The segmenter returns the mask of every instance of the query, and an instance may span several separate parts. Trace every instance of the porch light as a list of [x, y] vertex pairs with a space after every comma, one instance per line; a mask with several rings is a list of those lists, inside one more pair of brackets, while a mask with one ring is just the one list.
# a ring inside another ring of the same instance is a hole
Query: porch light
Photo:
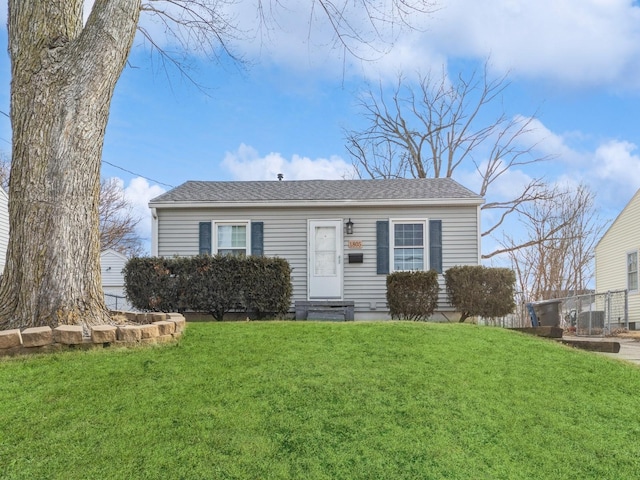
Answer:
[[353, 234], [353, 228], [354, 224], [351, 220], [350, 217], [347, 223], [346, 221], [346, 233], [349, 235]]

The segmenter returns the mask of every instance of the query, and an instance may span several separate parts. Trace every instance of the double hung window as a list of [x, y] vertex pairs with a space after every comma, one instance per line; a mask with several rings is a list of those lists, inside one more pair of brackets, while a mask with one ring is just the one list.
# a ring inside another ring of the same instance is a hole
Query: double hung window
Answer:
[[225, 223], [216, 223], [214, 224], [215, 228], [214, 238], [216, 239], [215, 249], [215, 253], [223, 255], [231, 255], [240, 256], [249, 254], [249, 232], [248, 223], [243, 222]]
[[392, 241], [393, 263], [393, 271], [406, 271], [425, 270], [425, 243], [426, 221], [410, 221], [400, 220], [392, 222]]

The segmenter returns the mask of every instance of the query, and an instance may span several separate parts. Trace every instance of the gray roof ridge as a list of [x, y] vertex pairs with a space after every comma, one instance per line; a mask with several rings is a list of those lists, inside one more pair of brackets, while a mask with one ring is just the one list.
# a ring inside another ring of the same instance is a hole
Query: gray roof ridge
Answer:
[[473, 199], [482, 200], [480, 196], [451, 178], [399, 178], [395, 179], [326, 179], [292, 180], [223, 181], [189, 180], [169, 191], [151, 200], [150, 203], [229, 202], [253, 202], [296, 201], [381, 200]]

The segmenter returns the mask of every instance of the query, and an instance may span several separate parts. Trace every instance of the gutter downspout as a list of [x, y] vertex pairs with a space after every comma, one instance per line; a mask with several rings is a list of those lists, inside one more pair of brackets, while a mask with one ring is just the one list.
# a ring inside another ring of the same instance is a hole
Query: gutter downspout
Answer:
[[481, 217], [481, 207], [479, 204], [477, 207], [477, 231], [478, 247], [477, 245], [478, 251], [478, 265], [482, 265], [482, 240]]
[[152, 223], [151, 227], [151, 257], [158, 257], [158, 217], [156, 208], [151, 208]]

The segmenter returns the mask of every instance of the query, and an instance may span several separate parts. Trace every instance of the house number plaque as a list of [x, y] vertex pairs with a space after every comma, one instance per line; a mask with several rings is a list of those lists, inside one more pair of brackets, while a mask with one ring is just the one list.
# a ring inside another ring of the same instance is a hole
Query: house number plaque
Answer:
[[361, 249], [363, 248], [363, 244], [362, 240], [349, 240], [348, 244], [348, 248], [353, 249]]

